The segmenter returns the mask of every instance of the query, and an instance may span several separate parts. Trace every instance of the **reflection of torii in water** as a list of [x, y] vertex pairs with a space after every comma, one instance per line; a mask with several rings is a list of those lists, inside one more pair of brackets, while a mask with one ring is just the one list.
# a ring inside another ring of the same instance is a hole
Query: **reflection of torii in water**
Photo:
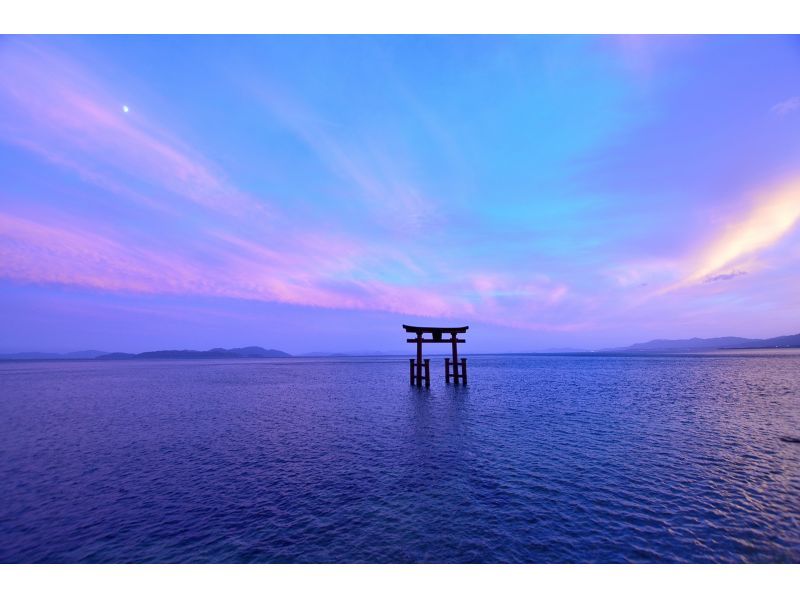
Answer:
[[[410, 359], [410, 382], [420, 387], [424, 379], [426, 386], [430, 386], [430, 374], [429, 359], [422, 359], [422, 343], [452, 343], [452, 374], [451, 371], [451, 358], [445, 358], [446, 383], [449, 383], [452, 376], [454, 383], [467, 383], [467, 375], [466, 358], [462, 358], [459, 365], [457, 343], [465, 343], [465, 340], [456, 338], [459, 333], [466, 333], [468, 326], [458, 327], [427, 327], [402, 325], [406, 332], [415, 334], [415, 338], [408, 338], [407, 343], [416, 343], [416, 359]], [[423, 338], [424, 333], [430, 333], [432, 338]], [[450, 339], [443, 339], [443, 334], [450, 334]]]

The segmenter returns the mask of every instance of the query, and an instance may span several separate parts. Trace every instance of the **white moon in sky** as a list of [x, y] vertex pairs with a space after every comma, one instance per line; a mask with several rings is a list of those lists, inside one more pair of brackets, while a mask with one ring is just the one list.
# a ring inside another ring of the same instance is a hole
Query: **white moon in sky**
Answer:
[[122, 110], [123, 108], [123, 112], [128, 113], [129, 111], [129, 107], [127, 105], [123, 105]]

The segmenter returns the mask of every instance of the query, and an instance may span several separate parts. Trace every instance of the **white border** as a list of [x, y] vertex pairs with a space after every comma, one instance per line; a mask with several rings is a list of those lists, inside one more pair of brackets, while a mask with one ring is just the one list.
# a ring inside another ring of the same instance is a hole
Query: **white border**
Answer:
[[207, 596], [322, 596], [326, 598], [389, 597], [415, 598], [426, 596], [465, 598], [471, 596], [507, 596], [544, 597], [581, 596], [622, 598], [704, 596], [744, 597], [793, 595], [800, 586], [800, 565], [416, 565], [95, 565], [0, 565], [0, 574], [5, 596], [73, 596], [77, 598], [118, 596], [189, 596], [193, 598]]
[[0, 33], [404, 33], [793, 33], [799, 28], [797, 1], [783, 0], [539, 0], [338, 0], [132, 0], [125, 2], [106, 0], [26, 0], [5, 3], [0, 20]]

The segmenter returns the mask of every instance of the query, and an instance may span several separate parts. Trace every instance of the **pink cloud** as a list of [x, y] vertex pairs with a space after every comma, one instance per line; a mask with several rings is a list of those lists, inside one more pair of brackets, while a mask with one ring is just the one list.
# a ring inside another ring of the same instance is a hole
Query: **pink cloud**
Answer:
[[37, 210], [33, 214], [19, 215], [0, 212], [0, 277], [26, 283], [67, 285], [112, 292], [170, 295], [201, 295], [277, 302], [327, 308], [382, 311], [422, 317], [466, 318], [531, 329], [570, 329], [568, 324], [537, 323], [516, 312], [520, 305], [530, 310], [560, 301], [565, 289], [556, 284], [522, 286], [509, 305], [496, 305], [492, 310], [476, 303], [459, 284], [410, 285], [392, 284], [372, 279], [357, 280], [350, 274], [363, 250], [348, 241], [319, 239], [317, 245], [299, 246], [293, 251], [277, 251], [257, 243], [221, 234], [216, 234], [211, 255], [189, 257], [179, 250], [149, 249], [118, 229], [99, 230], [96, 224], [79, 220], [62, 213]]
[[0, 55], [0, 138], [108, 192], [110, 200], [128, 200], [155, 210], [170, 221], [201, 209], [213, 216], [186, 226], [176, 247], [161, 238], [105, 224], [101, 215], [89, 222], [60, 211], [31, 207], [14, 213], [0, 207], [0, 276], [23, 283], [67, 285], [121, 293], [202, 295], [280, 302], [327, 308], [382, 311], [424, 317], [481, 319], [515, 326], [550, 327], [550, 323], [534, 321], [543, 315], [543, 306], [560, 304], [568, 292], [565, 286], [542, 280], [516, 284], [501, 279], [495, 298], [471, 284], [469, 271], [453, 273], [451, 259], [426, 242], [402, 252], [385, 234], [401, 231], [410, 237], [436, 221], [436, 205], [406, 173], [408, 162], [383, 145], [365, 138], [364, 148], [347, 145], [302, 105], [273, 94], [261, 97], [270, 110], [313, 151], [328, 169], [349, 185], [375, 221], [374, 234], [358, 237], [341, 233], [333, 222], [297, 230], [288, 214], [236, 187], [212, 162], [134, 106], [129, 113], [122, 112], [123, 94], [94, 71], [49, 48], [11, 38]]
[[[4, 109], [0, 122], [0, 137], [35, 153], [46, 160], [73, 171], [83, 178], [115, 193], [122, 193], [150, 204], [155, 201], [137, 188], [137, 183], [156, 192], [164, 190], [209, 209], [237, 213], [265, 213], [264, 204], [233, 186], [204, 158], [135, 111], [125, 114], [121, 108], [120, 95], [77, 64], [54, 52], [16, 40], [9, 40], [0, 56], [0, 105]], [[108, 171], [115, 172], [115, 179], [107, 175]]]
[[[154, 251], [142, 247], [118, 231], [110, 230], [104, 234], [92, 231], [93, 225], [71, 219], [63, 214], [38, 214], [37, 220], [0, 212], [0, 276], [27, 282], [65, 284], [114, 291], [165, 294], [195, 294], [275, 301], [325, 307], [365, 309], [396, 309], [398, 302], [392, 298], [393, 290], [371, 282], [358, 285], [363, 292], [361, 297], [326, 287], [326, 272], [313, 269], [318, 255], [313, 253], [304, 255], [288, 252], [276, 252], [255, 244], [237, 240], [232, 244], [234, 250], [221, 248], [215, 251], [215, 259], [210, 261], [203, 258], [192, 260], [173, 252]], [[413, 304], [422, 306], [441, 305], [433, 298], [412, 290]]]

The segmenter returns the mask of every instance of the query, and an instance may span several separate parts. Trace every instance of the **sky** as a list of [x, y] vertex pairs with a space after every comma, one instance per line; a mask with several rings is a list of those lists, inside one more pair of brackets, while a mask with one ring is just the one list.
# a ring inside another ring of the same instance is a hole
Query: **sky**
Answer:
[[257, 345], [289, 351], [407, 351], [401, 324], [468, 325], [466, 353], [615, 347], [652, 339], [735, 335], [762, 338], [800, 331], [800, 36], [712, 36], [0, 36], [0, 351], [129, 351]]

